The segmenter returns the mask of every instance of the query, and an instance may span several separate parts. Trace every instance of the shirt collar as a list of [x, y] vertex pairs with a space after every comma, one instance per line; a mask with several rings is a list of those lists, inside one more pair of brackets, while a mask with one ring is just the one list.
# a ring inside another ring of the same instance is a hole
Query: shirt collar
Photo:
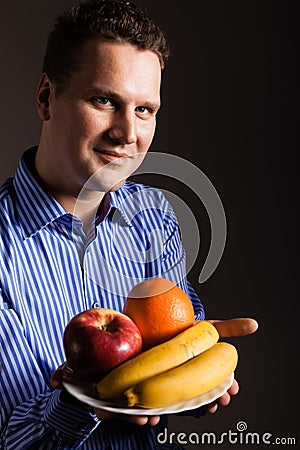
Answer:
[[69, 213], [50, 195], [46, 193], [33, 177], [28, 168], [28, 164], [35, 159], [34, 158], [37, 148], [38, 147], [33, 147], [26, 151], [25, 151], [20, 160], [13, 182], [17, 197], [17, 206], [20, 224], [24, 233], [24, 237], [29, 237], [44, 227], [58, 218]]
[[131, 212], [132, 198], [129, 197], [132, 195], [127, 182], [125, 182], [120, 188], [115, 191], [110, 191], [110, 204], [112, 208], [118, 209], [123, 219], [128, 226], [131, 226], [131, 217], [135, 216]]
[[[23, 230], [24, 237], [29, 237], [55, 220], [64, 216], [69, 216], [70, 220], [72, 216], [69, 212], [62, 207], [58, 201], [44, 190], [33, 177], [28, 168], [29, 164], [32, 164], [36, 153], [37, 147], [33, 147], [24, 152], [20, 160], [14, 179], [14, 186], [17, 196], [17, 204], [20, 224]], [[110, 208], [118, 209], [127, 225], [132, 225], [128, 208], [129, 202], [124, 200], [129, 199], [130, 191], [125, 183], [117, 190], [109, 193]]]

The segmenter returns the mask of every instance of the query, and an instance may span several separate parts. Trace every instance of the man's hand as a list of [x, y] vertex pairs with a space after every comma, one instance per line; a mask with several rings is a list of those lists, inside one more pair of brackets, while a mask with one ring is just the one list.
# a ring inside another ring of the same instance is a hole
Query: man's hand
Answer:
[[258, 327], [258, 323], [254, 319], [248, 318], [232, 318], [234, 319], [222, 320], [207, 320], [214, 325], [218, 332], [221, 338], [226, 337], [236, 337], [248, 335], [254, 333]]
[[128, 414], [114, 413], [106, 411], [101, 409], [95, 408], [95, 413], [99, 418], [101, 420], [109, 420], [118, 418], [135, 424], [138, 425], [143, 425], [147, 424], [153, 426], [157, 425], [160, 419], [160, 416], [134, 415]]
[[[235, 319], [223, 320], [209, 320], [216, 328], [221, 338], [226, 337], [236, 337], [248, 335], [254, 333], [258, 327], [258, 323], [254, 319], [248, 318], [233, 318]], [[236, 380], [234, 380], [231, 386], [225, 394], [224, 394], [215, 401], [205, 407], [205, 410], [210, 413], [215, 413], [219, 406], [227, 406], [231, 400], [231, 396], [236, 395], [239, 390], [239, 386]]]
[[[161, 416], [154, 415], [156, 416], [138, 415], [134, 415], [114, 413], [104, 410], [97, 408], [92, 408], [82, 403], [82, 408], [89, 409], [94, 412], [98, 416], [100, 420], [110, 420], [114, 419], [119, 418], [138, 425], [143, 425], [148, 424], [154, 427], [159, 421]], [[64, 389], [63, 381], [70, 381], [72, 375], [72, 371], [66, 362], [55, 370], [51, 376], [50, 384], [53, 389]]]

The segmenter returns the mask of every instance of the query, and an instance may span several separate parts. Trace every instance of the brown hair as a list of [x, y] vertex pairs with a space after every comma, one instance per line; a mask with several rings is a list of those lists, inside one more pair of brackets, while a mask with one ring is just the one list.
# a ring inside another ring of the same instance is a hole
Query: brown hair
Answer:
[[143, 9], [126, 0], [88, 0], [80, 2], [69, 10], [57, 17], [53, 29], [49, 35], [43, 65], [43, 70], [56, 85], [58, 92], [65, 87], [73, 72], [80, 67], [80, 52], [83, 45], [87, 40], [97, 37], [120, 42], [128, 42], [143, 50], [147, 49], [153, 51], [158, 57], [163, 71], [169, 55], [169, 49], [164, 34]]

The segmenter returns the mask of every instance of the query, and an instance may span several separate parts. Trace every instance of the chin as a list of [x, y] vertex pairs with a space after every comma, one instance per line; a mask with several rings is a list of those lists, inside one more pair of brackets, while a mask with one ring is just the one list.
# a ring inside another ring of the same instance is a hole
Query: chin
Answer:
[[126, 180], [127, 179], [123, 180], [115, 185], [109, 190], [111, 191], [115, 191], [122, 187]]
[[95, 172], [86, 182], [82, 188], [81, 192], [83, 195], [88, 193], [88, 191], [92, 191], [103, 192], [105, 193], [110, 191], [114, 191], [118, 189], [123, 185], [126, 180], [127, 179], [122, 176], [117, 171], [109, 170], [102, 169]]

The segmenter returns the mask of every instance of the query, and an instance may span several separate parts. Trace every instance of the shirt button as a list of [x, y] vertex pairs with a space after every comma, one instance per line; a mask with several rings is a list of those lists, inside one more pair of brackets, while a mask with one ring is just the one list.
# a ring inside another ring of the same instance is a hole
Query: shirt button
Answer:
[[93, 304], [93, 308], [100, 308], [101, 306], [100, 302], [96, 302]]

